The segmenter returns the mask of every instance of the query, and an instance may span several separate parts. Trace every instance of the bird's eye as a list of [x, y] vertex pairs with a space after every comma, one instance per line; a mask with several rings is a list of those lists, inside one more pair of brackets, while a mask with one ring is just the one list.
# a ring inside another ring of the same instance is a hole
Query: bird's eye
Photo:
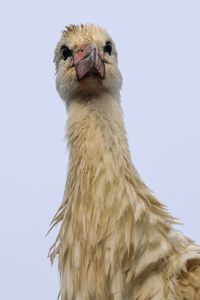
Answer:
[[65, 60], [69, 57], [72, 56], [72, 50], [70, 50], [67, 46], [63, 46], [61, 49], [61, 55], [63, 60]]
[[107, 41], [104, 47], [104, 52], [109, 54], [110, 56], [112, 53], [112, 43], [108, 41], [108, 43]]

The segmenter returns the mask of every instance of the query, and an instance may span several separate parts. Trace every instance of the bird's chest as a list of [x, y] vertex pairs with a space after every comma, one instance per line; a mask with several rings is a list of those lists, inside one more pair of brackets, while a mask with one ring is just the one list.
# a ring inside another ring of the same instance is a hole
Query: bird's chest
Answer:
[[65, 259], [68, 260], [72, 270], [77, 273], [81, 277], [84, 272], [88, 272], [89, 268], [93, 272], [97, 272], [106, 277], [115, 270], [121, 263], [126, 252], [124, 240], [125, 238], [124, 232], [130, 232], [126, 222], [129, 220], [133, 220], [132, 211], [126, 197], [123, 198], [123, 193], [119, 193], [119, 187], [118, 183], [113, 181], [111, 185], [108, 179], [102, 174], [102, 181], [97, 177], [93, 179], [93, 186], [87, 182], [87, 178], [84, 179], [85, 188], [80, 190], [80, 186], [76, 194], [76, 199], [73, 195], [76, 193], [72, 193], [74, 199], [69, 199], [68, 206], [68, 212], [65, 222], [62, 227], [62, 238], [61, 243], [63, 250], [65, 253]]

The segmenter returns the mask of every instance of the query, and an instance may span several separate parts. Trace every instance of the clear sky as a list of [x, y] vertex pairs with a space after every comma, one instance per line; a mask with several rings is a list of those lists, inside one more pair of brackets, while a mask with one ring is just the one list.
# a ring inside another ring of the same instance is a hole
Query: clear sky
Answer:
[[1, 139], [0, 156], [0, 233], [1, 239], [0, 258], [0, 271], [1, 299], [31, 300], [42, 299], [55, 300], [58, 293], [58, 284], [59, 278], [56, 264], [52, 269], [47, 258], [48, 250], [55, 238], [55, 232], [45, 237], [50, 222], [62, 199], [66, 175], [67, 155], [64, 129], [67, 115], [64, 106], [56, 91], [54, 81], [53, 51], [65, 25], [72, 23], [95, 23], [106, 27], [117, 44], [119, 55], [119, 61], [124, 81], [122, 93], [122, 103], [129, 142], [134, 163], [146, 183], [168, 207], [172, 214], [181, 219], [184, 225], [178, 229], [200, 243], [200, 222], [199, 218], [200, 206], [200, 43], [200, 2], [191, 0], [165, 0], [109, 1], [105, 0], [63, 1], [38, 0], [30, 1], [21, 0], [15, 1], [8, 0], [0, 3], [0, 34], [1, 38], [0, 89], [0, 135]]

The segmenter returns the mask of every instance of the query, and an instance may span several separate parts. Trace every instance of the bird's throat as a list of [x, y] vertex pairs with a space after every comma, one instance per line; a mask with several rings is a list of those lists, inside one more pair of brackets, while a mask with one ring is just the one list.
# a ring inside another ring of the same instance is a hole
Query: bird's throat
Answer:
[[71, 101], [68, 112], [67, 135], [70, 151], [70, 160], [73, 153], [77, 153], [85, 163], [89, 165], [94, 164], [94, 166], [99, 166], [97, 162], [105, 163], [104, 167], [109, 167], [109, 164], [122, 165], [123, 153], [126, 152], [126, 157], [129, 156], [129, 152], [126, 137], [121, 111], [120, 102], [111, 96], [106, 94], [101, 96], [84, 101], [77, 100]]

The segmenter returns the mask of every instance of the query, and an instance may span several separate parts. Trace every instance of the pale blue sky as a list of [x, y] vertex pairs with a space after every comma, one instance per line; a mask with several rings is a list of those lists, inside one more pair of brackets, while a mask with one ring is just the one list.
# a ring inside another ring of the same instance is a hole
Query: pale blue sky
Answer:
[[200, 204], [200, 157], [200, 41], [200, 2], [191, 0], [179, 0], [95, 1], [88, 0], [80, 1], [27, 1], [23, 0], [13, 1], [8, 0], [0, 3], [1, 65], [0, 69], [1, 83], [0, 134], [1, 138], [0, 173], [1, 186], [0, 193], [0, 209], [1, 213], [0, 224], [1, 248], [0, 253], [1, 261], [0, 274], [1, 298], [7, 300], [15, 299], [19, 300], [56, 299], [58, 291], [58, 281], [57, 266], [51, 267], [46, 254], [55, 237], [55, 232], [45, 238], [48, 226], [62, 199], [66, 174], [67, 157], [64, 130], [66, 119], [65, 108], [56, 91], [54, 81], [53, 50], [65, 25], [72, 23], [96, 23], [106, 27], [117, 44], [120, 66], [124, 80], [122, 95], [122, 103], [133, 161], [146, 183], [168, 207], [172, 214], [180, 218], [184, 225], [179, 229], [200, 243], [200, 222], [199, 218]]

